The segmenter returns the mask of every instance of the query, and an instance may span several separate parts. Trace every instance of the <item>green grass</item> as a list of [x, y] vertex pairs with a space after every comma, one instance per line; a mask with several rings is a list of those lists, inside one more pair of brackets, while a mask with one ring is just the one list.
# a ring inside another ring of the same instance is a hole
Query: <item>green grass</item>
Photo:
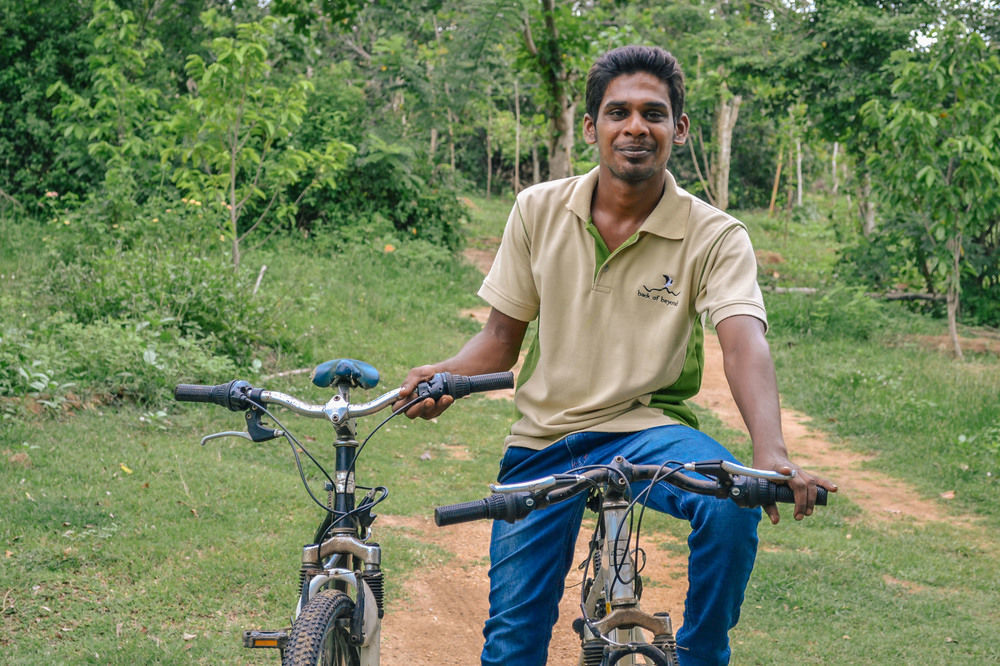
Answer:
[[[0, 422], [0, 537], [2, 543], [0, 638], [5, 663], [274, 663], [276, 654], [239, 648], [243, 628], [285, 626], [291, 611], [299, 552], [319, 517], [305, 496], [287, 444], [224, 439], [198, 447], [201, 434], [240, 427], [241, 415], [204, 405], [179, 405], [166, 400], [149, 406], [107, 405], [65, 414], [23, 414]], [[872, 308], [852, 295], [820, 299], [778, 294], [767, 296], [775, 318], [770, 333], [785, 404], [804, 411], [831, 439], [878, 456], [869, 464], [914, 486], [927, 498], [955, 489], [949, 510], [977, 517], [977, 528], [938, 523], [872, 522], [846, 491], [806, 521], [760, 526], [761, 548], [739, 625], [732, 634], [735, 664], [812, 663], [996, 663], [1000, 658], [994, 637], [1000, 635], [998, 542], [994, 535], [1000, 516], [994, 501], [1000, 444], [1000, 363], [994, 355], [975, 355], [963, 364], [914, 342], [913, 334], [939, 335], [943, 325], [891, 308]], [[342, 247], [322, 242], [310, 245], [285, 240], [247, 258], [254, 268], [269, 265], [261, 287], [275, 297], [291, 347], [266, 351], [263, 373], [300, 367], [343, 355], [361, 358], [381, 368], [384, 388], [397, 385], [409, 367], [451, 354], [477, 327], [458, 312], [477, 303], [478, 272], [418, 242], [385, 253], [383, 245]], [[388, 485], [391, 495], [375, 513], [426, 517], [434, 504], [480, 497], [495, 474], [503, 435], [512, 419], [511, 404], [469, 397], [435, 422], [394, 421], [368, 446], [359, 465], [359, 481]], [[835, 286], [835, 234], [826, 216], [769, 219], [748, 215], [756, 248], [782, 255], [780, 286]], [[446, 562], [450, 555], [407, 529], [377, 529], [385, 550], [389, 611], [406, 600], [406, 578], [421, 566]], [[472, 199], [469, 240], [498, 237], [511, 204], [509, 198]], [[45, 265], [42, 259], [0, 248], [0, 272], [19, 289]], [[287, 422], [311, 450], [328, 460], [328, 434], [320, 424], [289, 416]], [[705, 429], [747, 459], [747, 439], [700, 411]], [[315, 402], [327, 395], [299, 374], [266, 382]], [[682, 524], [647, 514], [647, 529], [681, 535]], [[858, 320], [875, 316], [876, 324], [858, 328]]]

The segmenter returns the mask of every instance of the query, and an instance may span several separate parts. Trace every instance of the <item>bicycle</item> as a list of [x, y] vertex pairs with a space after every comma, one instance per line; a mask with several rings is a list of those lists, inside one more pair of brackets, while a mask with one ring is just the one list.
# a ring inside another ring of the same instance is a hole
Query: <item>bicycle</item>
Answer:
[[[608, 465], [586, 467], [519, 483], [490, 485], [493, 494], [481, 500], [437, 507], [434, 521], [440, 526], [481, 519], [515, 521], [534, 511], [588, 492], [587, 507], [598, 515], [587, 558], [582, 562], [583, 576], [580, 615], [572, 624], [582, 643], [578, 666], [638, 665], [677, 666], [677, 649], [669, 612], [648, 613], [641, 610], [642, 580], [640, 574], [645, 558], [638, 539], [642, 513], [636, 522], [634, 509], [656, 483], [666, 482], [688, 491], [730, 500], [745, 508], [795, 501], [791, 489], [782, 483], [792, 476], [746, 467], [728, 461], [666, 462], [661, 465], [633, 465], [619, 455]], [[820, 486], [815, 504], [826, 505], [827, 491]], [[632, 483], [649, 481], [644, 489], [632, 497]], [[700, 478], [684, 472], [698, 473]]]
[[[350, 389], [372, 389], [379, 383], [379, 373], [372, 365], [352, 359], [335, 359], [321, 364], [312, 371], [312, 383], [322, 388], [334, 387], [335, 395], [323, 405], [307, 403], [287, 394], [255, 387], [240, 379], [217, 385], [176, 385], [174, 396], [177, 401], [212, 403], [236, 411], [245, 411], [246, 431], [226, 431], [207, 435], [201, 439], [202, 445], [219, 437], [238, 436], [258, 443], [284, 436], [291, 447], [301, 479], [310, 499], [323, 509], [323, 518], [312, 539], [302, 549], [298, 587], [298, 600], [290, 627], [278, 630], [248, 630], [242, 635], [245, 648], [278, 648], [284, 665], [379, 666], [380, 631], [384, 610], [384, 577], [381, 567], [382, 548], [372, 540], [373, 508], [389, 496], [386, 486], [357, 486], [355, 479], [355, 466], [361, 451], [382, 426], [420, 400], [450, 395], [457, 399], [476, 392], [513, 387], [513, 376], [510, 372], [471, 376], [440, 373], [417, 387], [416, 396], [376, 426], [359, 445], [356, 418], [371, 415], [395, 403], [400, 393], [397, 388], [362, 404], [350, 404]], [[305, 417], [327, 419], [335, 429], [335, 464], [333, 477], [272, 414], [265, 405], [279, 405]], [[320, 501], [309, 487], [299, 453], [300, 449], [326, 477], [327, 502]], [[277, 428], [263, 421], [266, 416]], [[358, 499], [358, 489], [367, 491]]]

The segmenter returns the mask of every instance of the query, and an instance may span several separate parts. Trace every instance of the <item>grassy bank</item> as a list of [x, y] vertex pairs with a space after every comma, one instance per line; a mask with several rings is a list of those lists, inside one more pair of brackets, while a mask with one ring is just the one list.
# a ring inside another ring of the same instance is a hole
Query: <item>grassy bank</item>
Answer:
[[[768, 280], [780, 286], [821, 286], [816, 297], [771, 294], [771, 337], [785, 403], [811, 414], [816, 426], [850, 447], [878, 454], [871, 464], [912, 484], [929, 498], [954, 490], [943, 509], [974, 516], [978, 526], [871, 521], [845, 491], [811, 520], [761, 527], [761, 551], [734, 640], [734, 663], [995, 663], [1000, 657], [992, 637], [1000, 634], [997, 543], [990, 529], [1000, 523], [1000, 513], [989, 500], [996, 489], [1000, 385], [997, 356], [983, 353], [959, 364], [912, 336], [940, 334], [940, 324], [866, 301], [836, 283], [832, 234], [822, 220], [773, 221], [748, 216], [756, 246], [777, 255]], [[240, 427], [240, 415], [208, 406], [177, 405], [164, 398], [142, 404], [105, 399], [80, 408], [13, 412], [0, 426], [0, 538], [5, 544], [0, 579], [0, 639], [6, 663], [273, 663], [275, 655], [238, 648], [241, 629], [287, 624], [300, 547], [316, 520], [286, 444], [224, 439], [199, 448], [201, 434]], [[395, 386], [409, 367], [451, 353], [476, 328], [459, 310], [476, 304], [477, 272], [425, 245], [373, 241], [367, 245], [305, 244], [288, 240], [252, 256], [251, 278], [266, 263], [258, 298], [270, 306], [285, 347], [253, 350], [260, 364], [230, 368], [254, 378], [344, 355], [365, 359], [382, 369], [385, 387]], [[434, 423], [395, 422], [366, 449], [359, 472], [362, 482], [379, 481], [392, 492], [378, 513], [427, 516], [434, 503], [478, 498], [495, 472], [501, 438], [511, 418], [510, 404], [471, 398]], [[383, 529], [378, 533], [387, 553], [389, 612], [406, 598], [406, 578], [417, 566], [447, 560], [447, 553], [406, 533]], [[51, 314], [27, 307], [31, 281], [46, 270], [45, 257], [0, 251], [5, 284], [4, 321], [44, 322]], [[474, 200], [473, 239], [498, 237], [509, 202]], [[267, 381], [269, 386], [318, 401], [324, 394], [300, 374]], [[323, 454], [328, 437], [317, 424], [288, 418], [309, 449]], [[745, 452], [747, 442], [706, 415], [707, 430]], [[178, 373], [174, 380], [224, 381], [232, 377]], [[680, 526], [658, 520], [658, 529], [678, 531]], [[40, 293], [33, 302], [46, 304], [56, 296]]]

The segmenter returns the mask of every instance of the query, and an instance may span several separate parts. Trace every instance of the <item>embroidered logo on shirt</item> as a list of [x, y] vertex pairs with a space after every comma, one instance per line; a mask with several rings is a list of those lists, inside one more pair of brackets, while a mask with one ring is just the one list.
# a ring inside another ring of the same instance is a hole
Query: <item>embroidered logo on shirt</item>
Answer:
[[674, 279], [668, 275], [662, 275], [663, 281], [663, 286], [655, 288], [650, 288], [644, 284], [637, 292], [637, 296], [648, 299], [654, 302], [659, 302], [668, 305], [676, 306], [679, 304], [677, 300], [672, 300], [666, 295], [668, 294], [675, 297], [679, 297], [681, 291], [673, 291], [674, 283]]

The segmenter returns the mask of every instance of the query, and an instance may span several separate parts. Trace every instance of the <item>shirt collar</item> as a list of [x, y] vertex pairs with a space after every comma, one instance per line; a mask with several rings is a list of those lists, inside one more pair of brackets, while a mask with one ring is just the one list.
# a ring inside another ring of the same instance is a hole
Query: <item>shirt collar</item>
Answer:
[[[657, 205], [640, 228], [640, 232], [648, 232], [668, 239], [679, 240], [684, 239], [691, 206], [690, 196], [678, 186], [671, 173], [666, 170], [666, 182], [663, 195]], [[591, 219], [591, 202], [598, 179], [599, 167], [595, 167], [589, 172], [578, 178], [573, 186], [567, 194], [566, 207], [584, 222]]]

